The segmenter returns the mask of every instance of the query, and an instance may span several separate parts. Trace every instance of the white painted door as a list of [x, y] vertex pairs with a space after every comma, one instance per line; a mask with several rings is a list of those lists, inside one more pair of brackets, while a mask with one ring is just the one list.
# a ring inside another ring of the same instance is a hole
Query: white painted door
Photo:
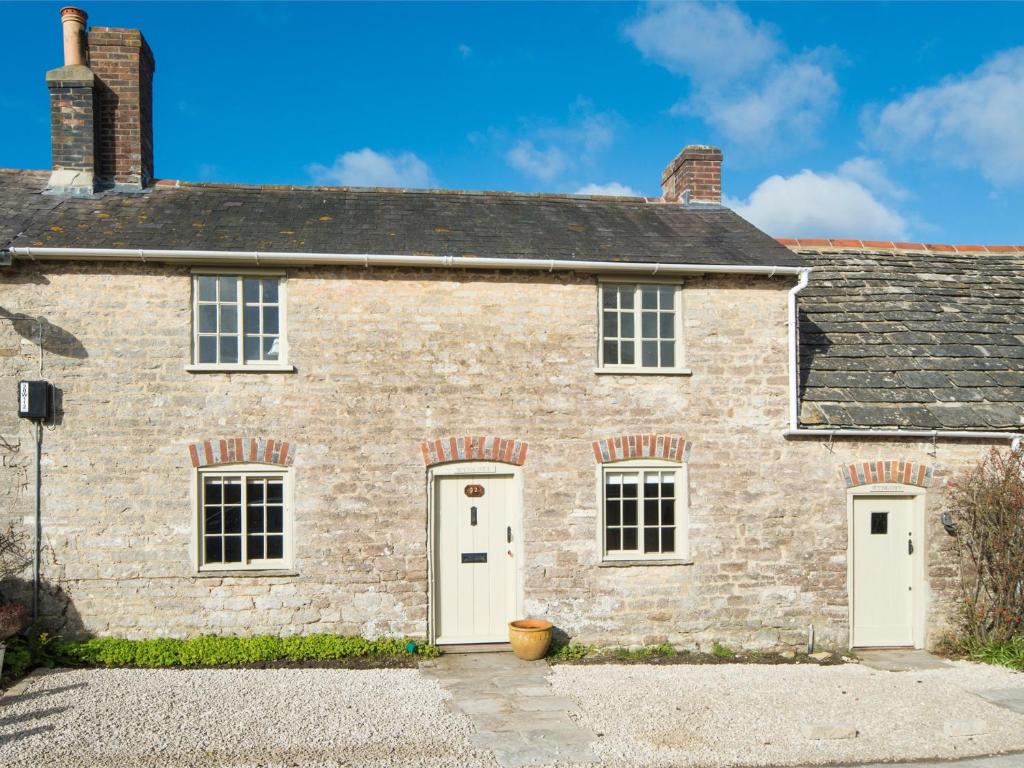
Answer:
[[495, 475], [435, 476], [435, 541], [434, 546], [436, 642], [440, 644], [465, 643], [508, 642], [507, 623], [515, 618], [515, 566], [513, 534], [519, 511], [513, 476]]
[[860, 647], [914, 646], [914, 598], [913, 585], [916, 559], [922, 556], [923, 549], [914, 532], [913, 500], [909, 497], [855, 497], [853, 508], [853, 636], [851, 644]]

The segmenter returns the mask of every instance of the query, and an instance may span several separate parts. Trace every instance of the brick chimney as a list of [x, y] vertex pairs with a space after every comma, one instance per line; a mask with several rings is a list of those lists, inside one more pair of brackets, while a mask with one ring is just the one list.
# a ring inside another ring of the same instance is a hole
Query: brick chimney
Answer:
[[67, 7], [60, 10], [64, 34], [65, 66], [47, 72], [46, 81], [50, 92], [51, 114], [52, 170], [49, 193], [75, 196], [89, 195], [100, 189], [141, 190], [153, 181], [152, 98], [152, 80], [155, 64], [151, 50], [139, 30], [104, 28], [94, 28], [85, 34], [86, 12], [76, 8]]
[[680, 201], [692, 203], [721, 203], [721, 168], [723, 157], [720, 148], [704, 145], [688, 145], [668, 165], [662, 173], [661, 183], [664, 200], [673, 202]]

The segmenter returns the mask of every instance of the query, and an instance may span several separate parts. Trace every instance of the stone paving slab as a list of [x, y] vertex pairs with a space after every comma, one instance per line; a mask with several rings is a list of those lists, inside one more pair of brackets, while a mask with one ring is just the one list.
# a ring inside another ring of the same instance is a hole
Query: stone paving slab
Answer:
[[1017, 713], [1024, 714], [1024, 690], [1016, 688], [1006, 688], [1004, 689], [995, 689], [979, 690], [973, 691], [976, 695], [997, 706], [1005, 708]]
[[947, 668], [951, 665], [942, 659], [923, 650], [909, 649], [884, 649], [882, 650], [871, 650], [857, 651], [857, 656], [864, 666], [881, 671], [898, 672], [927, 670]]

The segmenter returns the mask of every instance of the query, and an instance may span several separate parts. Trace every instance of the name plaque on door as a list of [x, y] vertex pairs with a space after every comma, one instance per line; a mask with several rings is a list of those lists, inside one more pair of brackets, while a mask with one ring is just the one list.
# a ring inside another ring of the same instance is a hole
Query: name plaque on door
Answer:
[[479, 484], [469, 484], [465, 486], [464, 491], [466, 496], [472, 498], [478, 498], [484, 496], [485, 490], [483, 486]]
[[487, 552], [481, 552], [479, 553], [461, 553], [461, 563], [487, 563]]

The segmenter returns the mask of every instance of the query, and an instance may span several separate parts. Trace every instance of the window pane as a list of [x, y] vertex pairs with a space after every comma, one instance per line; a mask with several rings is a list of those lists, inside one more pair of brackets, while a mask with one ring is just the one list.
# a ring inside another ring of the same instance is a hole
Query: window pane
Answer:
[[212, 276], [199, 276], [197, 280], [198, 286], [198, 297], [200, 301], [216, 301], [216, 277]]
[[603, 332], [605, 338], [618, 336], [618, 325], [617, 320], [618, 314], [613, 312], [605, 312], [603, 315]]
[[281, 503], [283, 499], [283, 482], [280, 480], [267, 480], [267, 501], [271, 503]]
[[243, 280], [243, 295], [245, 303], [259, 303], [260, 297], [260, 279], [247, 278]]
[[637, 491], [638, 475], [633, 474], [622, 475], [622, 480], [623, 488], [622, 495], [627, 498], [637, 498]]
[[675, 552], [674, 539], [674, 527], [668, 527], [662, 529], [661, 537], [662, 541], [662, 546], [661, 551], [664, 553], [671, 553]]
[[632, 338], [635, 332], [634, 323], [634, 314], [630, 311], [629, 313], [620, 314], [621, 336], [625, 338]]
[[199, 333], [215, 333], [217, 330], [216, 320], [217, 316], [217, 306], [212, 304], [210, 305], [199, 305], [198, 327]]
[[625, 528], [623, 531], [623, 539], [622, 550], [637, 550], [638, 533], [636, 528]]
[[246, 306], [244, 310], [244, 332], [248, 334], [256, 334], [260, 333], [260, 315], [258, 306]]
[[261, 502], [263, 501], [264, 491], [264, 485], [262, 481], [258, 480], [251, 480], [247, 482], [247, 500], [250, 505]]
[[238, 317], [236, 305], [230, 305], [228, 306], [222, 306], [220, 312], [220, 329], [221, 333], [237, 333], [237, 321]]
[[634, 309], [634, 289], [631, 285], [627, 287], [621, 287], [619, 290], [619, 306], [623, 309]]
[[244, 342], [245, 361], [258, 361], [261, 359], [260, 354], [260, 336], [246, 336]]
[[621, 498], [622, 482], [622, 476], [617, 474], [610, 474], [606, 476], [605, 494], [607, 499], [616, 499]]
[[659, 507], [657, 499], [646, 499], [644, 502], [644, 524], [650, 526], [656, 526], [659, 522]]
[[621, 344], [621, 364], [626, 365], [631, 365], [635, 363], [634, 342], [630, 341], [623, 341]]
[[675, 343], [671, 341], [660, 342], [661, 350], [661, 367], [675, 367], [675, 362], [674, 351]]
[[610, 526], [617, 526], [621, 524], [620, 505], [617, 500], [610, 500], [606, 502], [606, 524]]
[[233, 302], [237, 301], [237, 278], [233, 276], [223, 276], [218, 279], [220, 292], [219, 300], [222, 302]]
[[247, 509], [247, 530], [249, 534], [263, 533], [264, 515], [262, 506], [256, 506], [250, 505]]
[[619, 363], [618, 354], [618, 344], [614, 341], [605, 341], [603, 345], [603, 361], [605, 365], [613, 365]]
[[264, 307], [263, 314], [263, 333], [276, 335], [279, 331], [279, 316], [277, 307]]
[[650, 498], [657, 499], [659, 491], [659, 482], [660, 478], [659, 473], [653, 472], [646, 472], [644, 480], [644, 494], [646, 498]]
[[266, 360], [277, 360], [279, 357], [279, 338], [275, 336], [268, 336], [263, 338], [263, 358]]
[[674, 499], [663, 499], [661, 502], [661, 525], [673, 525], [675, 521], [674, 512]]
[[265, 303], [278, 303], [278, 279], [274, 279], [265, 279], [261, 281], [262, 285], [263, 301]]
[[642, 365], [645, 367], [657, 367], [657, 341], [643, 341], [641, 345], [642, 351]]
[[622, 501], [623, 525], [637, 525], [637, 501], [634, 499], [626, 499]]
[[222, 496], [222, 489], [219, 480], [209, 479], [204, 484], [204, 499], [207, 504], [220, 504]]
[[663, 309], [674, 309], [674, 301], [675, 287], [671, 286], [664, 286], [660, 288], [660, 307]]
[[266, 531], [269, 533], [283, 533], [283, 508], [279, 506], [268, 506], [266, 509]]
[[241, 554], [242, 550], [241, 540], [243, 539], [240, 535], [224, 536], [224, 562], [241, 562], [242, 558]]
[[657, 287], [651, 286], [643, 286], [641, 289], [641, 307], [644, 309], [653, 309], [657, 308], [657, 301], [658, 291]]
[[653, 528], [645, 528], [644, 533], [644, 553], [655, 553], [659, 552], [659, 529], [655, 527]]
[[659, 334], [661, 339], [674, 339], [674, 313], [659, 313]]
[[234, 504], [241, 504], [241, 485], [237, 480], [225, 482], [224, 487], [224, 495], [225, 503]]
[[617, 287], [605, 286], [602, 289], [602, 307], [607, 308], [616, 308]]
[[224, 508], [224, 527], [225, 533], [240, 533], [242, 529], [241, 516], [241, 507], [230, 506]]
[[283, 558], [283, 536], [266, 536], [266, 543], [267, 547], [266, 554], [266, 559], [279, 559]]
[[204, 534], [218, 534], [222, 533], [222, 517], [219, 507], [209, 507], [205, 509]]
[[264, 559], [264, 540], [262, 535], [249, 535], [247, 538], [247, 559]]
[[607, 531], [606, 542], [606, 546], [609, 551], [616, 551], [621, 549], [621, 532], [617, 529], [610, 529]]
[[207, 563], [218, 563], [223, 561], [222, 554], [222, 539], [218, 536], [212, 536], [205, 539], [205, 544], [204, 561]]
[[657, 337], [657, 320], [658, 314], [654, 312], [641, 312], [642, 326], [642, 337], [646, 339], [655, 338]]
[[238, 339], [234, 336], [220, 338], [220, 363], [238, 363]]
[[198, 362], [203, 363], [216, 363], [216, 358], [217, 340], [215, 336], [204, 336], [199, 338], [199, 357]]

